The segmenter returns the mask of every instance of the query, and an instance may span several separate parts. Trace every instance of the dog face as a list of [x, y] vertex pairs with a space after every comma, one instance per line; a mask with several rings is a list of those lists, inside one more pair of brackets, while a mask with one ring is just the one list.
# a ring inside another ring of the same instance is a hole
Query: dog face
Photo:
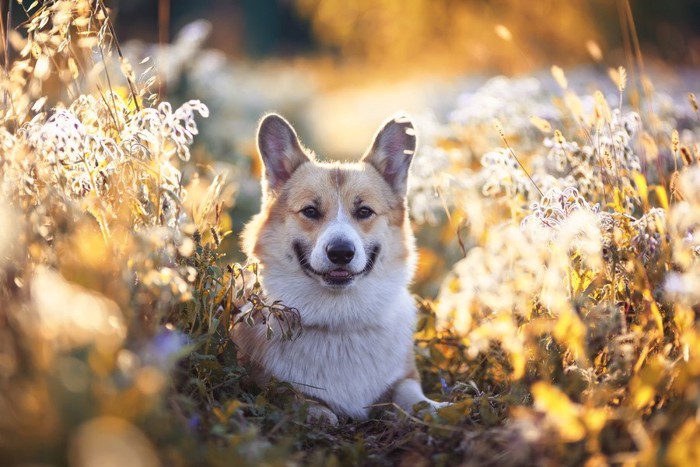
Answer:
[[263, 118], [258, 131], [258, 147], [265, 169], [263, 183], [263, 204], [261, 212], [245, 229], [244, 245], [249, 255], [259, 260], [266, 274], [299, 284], [299, 272], [310, 283], [323, 289], [338, 292], [352, 288], [372, 277], [377, 278], [411, 267], [413, 245], [405, 207], [408, 169], [417, 144], [412, 123], [407, 118], [396, 118], [388, 121], [377, 134], [366, 154], [359, 163], [317, 163], [302, 147], [292, 127], [280, 116], [272, 114]]

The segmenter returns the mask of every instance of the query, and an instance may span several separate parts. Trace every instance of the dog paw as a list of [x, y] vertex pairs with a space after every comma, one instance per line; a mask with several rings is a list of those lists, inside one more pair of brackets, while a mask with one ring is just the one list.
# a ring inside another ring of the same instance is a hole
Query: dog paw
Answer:
[[431, 409], [436, 411], [442, 408], [447, 407], [453, 405], [452, 402], [439, 402], [431, 400], [428, 400]]
[[312, 423], [325, 424], [333, 426], [337, 426], [339, 422], [337, 415], [329, 408], [323, 405], [317, 404], [312, 404], [308, 406], [307, 415], [307, 423]]
[[452, 402], [439, 402], [428, 399], [425, 399], [414, 408], [416, 415], [422, 418], [427, 414], [434, 415], [441, 409], [452, 405]]

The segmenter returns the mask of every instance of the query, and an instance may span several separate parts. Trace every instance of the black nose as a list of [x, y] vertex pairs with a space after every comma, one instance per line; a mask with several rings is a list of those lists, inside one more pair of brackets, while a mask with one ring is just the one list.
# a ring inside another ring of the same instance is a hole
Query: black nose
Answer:
[[340, 265], [346, 265], [352, 261], [355, 251], [354, 245], [346, 240], [341, 240], [329, 244], [326, 249], [327, 256], [332, 263]]

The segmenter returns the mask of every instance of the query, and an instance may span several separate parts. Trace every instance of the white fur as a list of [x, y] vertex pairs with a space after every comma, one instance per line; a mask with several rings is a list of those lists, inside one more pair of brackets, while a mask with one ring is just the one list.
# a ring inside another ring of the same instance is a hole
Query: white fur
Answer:
[[[370, 407], [397, 382], [406, 375], [408, 362], [412, 355], [416, 308], [407, 286], [413, 267], [413, 256], [398, 267], [384, 263], [381, 252], [373, 271], [346, 289], [338, 291], [322, 286], [317, 279], [306, 276], [292, 260], [281, 258], [266, 265], [261, 271], [261, 282], [269, 300], [277, 300], [300, 311], [304, 331], [298, 339], [286, 342], [278, 338], [266, 339], [264, 326], [237, 326], [236, 340], [241, 349], [277, 379], [292, 383], [297, 389], [328, 404], [334, 412], [356, 418], [366, 418]], [[408, 411], [413, 404], [427, 399], [421, 394], [403, 394], [400, 405]]]
[[[277, 379], [289, 382], [306, 394], [324, 401], [335, 413], [362, 419], [366, 418], [371, 405], [377, 402], [406, 372], [405, 367], [413, 345], [414, 305], [411, 297], [404, 289], [393, 295], [383, 295], [372, 304], [371, 291], [356, 287], [340, 296], [333, 292], [317, 295], [308, 293], [308, 284], [300, 284], [301, 280], [288, 285], [281, 295], [274, 295], [285, 303], [302, 310], [303, 334], [294, 341], [266, 340], [264, 327], [240, 327], [238, 344]], [[423, 397], [407, 403], [405, 409], [425, 398]], [[324, 316], [334, 318], [332, 325]], [[263, 287], [269, 287], [267, 280]]]

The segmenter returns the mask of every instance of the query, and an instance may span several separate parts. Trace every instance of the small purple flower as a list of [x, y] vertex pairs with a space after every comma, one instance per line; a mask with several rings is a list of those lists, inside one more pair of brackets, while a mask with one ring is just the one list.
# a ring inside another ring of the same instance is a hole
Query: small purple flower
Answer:
[[164, 329], [158, 334], [147, 344], [142, 356], [143, 361], [145, 364], [153, 366], [165, 372], [169, 372], [172, 368], [177, 360], [183, 357], [187, 352], [185, 348], [189, 344], [189, 340], [186, 335], [178, 331]]
[[192, 430], [196, 430], [199, 426], [201, 421], [200, 417], [198, 415], [194, 415], [188, 419], [187, 424], [188, 428]]
[[439, 376], [443, 394], [448, 394], [450, 393], [450, 389], [447, 384], [445, 379], [441, 371], [439, 371]]

